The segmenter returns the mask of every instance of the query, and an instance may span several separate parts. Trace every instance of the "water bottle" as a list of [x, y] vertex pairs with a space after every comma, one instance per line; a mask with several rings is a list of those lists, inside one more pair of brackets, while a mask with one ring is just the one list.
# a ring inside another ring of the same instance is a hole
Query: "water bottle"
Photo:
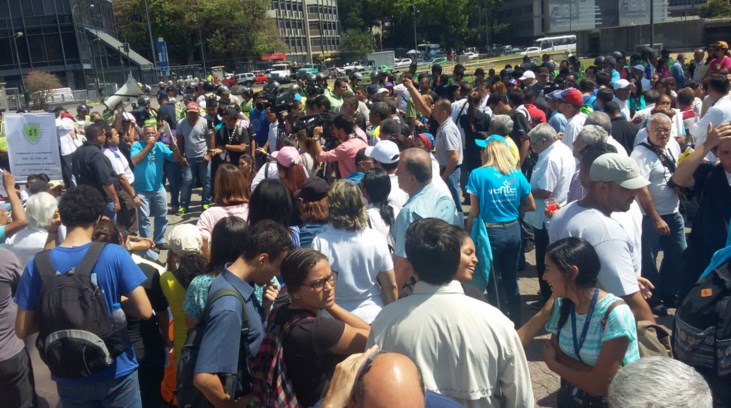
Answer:
[[126, 317], [124, 312], [121, 308], [121, 303], [113, 303], [113, 310], [111, 314], [112, 319], [113, 331], [116, 332], [121, 329], [126, 328], [127, 320], [126, 322]]

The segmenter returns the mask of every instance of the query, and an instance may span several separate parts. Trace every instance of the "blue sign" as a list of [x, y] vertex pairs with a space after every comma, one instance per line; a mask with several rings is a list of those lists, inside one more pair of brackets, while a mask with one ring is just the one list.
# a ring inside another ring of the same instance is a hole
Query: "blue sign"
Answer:
[[168, 54], [166, 42], [164, 41], [162, 37], [158, 37], [157, 41], [156, 46], [158, 65], [161, 75], [170, 75], [170, 67]]

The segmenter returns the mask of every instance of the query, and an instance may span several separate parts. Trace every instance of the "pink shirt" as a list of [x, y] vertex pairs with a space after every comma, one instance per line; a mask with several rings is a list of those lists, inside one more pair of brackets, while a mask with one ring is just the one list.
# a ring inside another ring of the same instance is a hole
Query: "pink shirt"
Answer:
[[709, 64], [709, 73], [719, 73], [722, 69], [726, 69], [731, 70], [731, 57], [725, 56], [721, 59], [717, 58], [712, 59]]
[[363, 148], [368, 147], [367, 143], [357, 137], [350, 137], [349, 139], [339, 145], [334, 149], [327, 151], [322, 151], [319, 156], [319, 160], [322, 162], [332, 162], [337, 161], [341, 179], [342, 178], [346, 178], [351, 172], [355, 171], [355, 157], [358, 151]]
[[210, 237], [212, 230], [218, 221], [219, 221], [223, 218], [231, 216], [235, 216], [244, 220], [244, 221], [248, 221], [248, 216], [249, 212], [248, 203], [242, 203], [244, 204], [234, 205], [224, 207], [218, 206], [213, 206], [206, 210], [201, 214], [196, 226], [201, 232], [201, 233]]

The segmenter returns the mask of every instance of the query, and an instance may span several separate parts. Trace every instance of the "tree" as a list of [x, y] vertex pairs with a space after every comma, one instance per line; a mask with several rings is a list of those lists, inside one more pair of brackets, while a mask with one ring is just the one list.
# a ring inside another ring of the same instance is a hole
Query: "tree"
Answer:
[[703, 18], [716, 18], [731, 17], [731, 1], [727, 0], [709, 0], [699, 8], [699, 16]]
[[24, 78], [26, 91], [32, 95], [33, 100], [41, 109], [45, 111], [48, 109], [47, 102], [52, 90], [62, 87], [57, 75], [48, 72], [40, 71], [30, 71]]
[[365, 14], [364, 0], [338, 0], [338, 16], [342, 27], [364, 31], [368, 29], [368, 18]]
[[340, 45], [341, 52], [351, 55], [354, 58], [359, 59], [364, 57], [369, 53], [375, 50], [375, 39], [370, 33], [354, 29], [347, 29], [341, 38]]

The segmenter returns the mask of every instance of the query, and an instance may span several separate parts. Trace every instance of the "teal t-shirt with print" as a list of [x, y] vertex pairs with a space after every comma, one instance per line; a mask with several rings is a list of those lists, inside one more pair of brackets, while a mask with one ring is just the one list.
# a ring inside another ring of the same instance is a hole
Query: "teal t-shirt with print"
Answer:
[[[632, 312], [626, 304], [619, 305], [613, 309], [608, 318], [606, 325], [602, 328], [601, 322], [609, 306], [620, 298], [612, 294], [608, 294], [599, 299], [593, 312], [585, 341], [580, 351], [581, 361], [590, 366], [595, 366], [604, 342], [618, 338], [627, 337], [629, 342], [623, 361], [622, 367], [640, 359], [636, 329], [636, 321]], [[578, 361], [579, 359], [574, 350], [572, 336], [572, 324], [570, 315], [561, 330], [559, 338], [559, 345], [563, 353]], [[558, 324], [562, 299], [558, 297], [554, 304], [552, 315], [545, 327], [547, 332], [558, 335]], [[586, 319], [586, 315], [576, 314], [576, 334], [580, 336]]]

